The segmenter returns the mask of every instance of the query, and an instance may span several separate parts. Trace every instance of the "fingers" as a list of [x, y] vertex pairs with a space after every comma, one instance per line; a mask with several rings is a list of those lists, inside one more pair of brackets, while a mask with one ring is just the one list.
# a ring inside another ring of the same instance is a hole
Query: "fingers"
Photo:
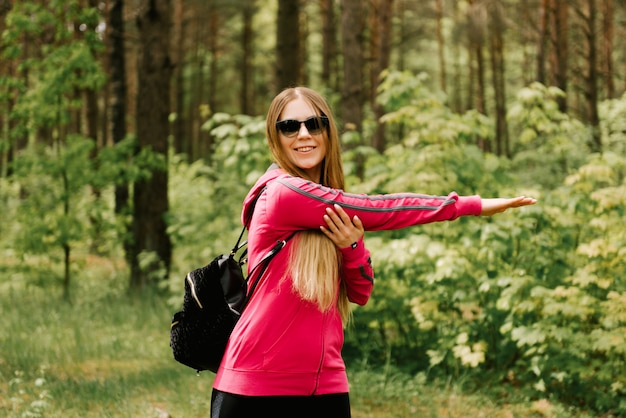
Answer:
[[333, 208], [326, 208], [326, 213], [323, 218], [327, 226], [321, 226], [320, 230], [337, 245], [338, 249], [350, 246], [364, 236], [364, 228], [360, 219], [356, 216], [351, 220], [349, 216], [339, 205], [334, 205]]
[[326, 213], [337, 227], [352, 223], [349, 217], [342, 207], [336, 204], [334, 206], [334, 211], [330, 208], [326, 208]]
[[508, 205], [506, 205], [505, 209], [510, 208], [519, 207], [536, 204], [536, 199], [524, 196], [518, 196], [520, 197], [513, 198], [509, 200]]
[[524, 206], [536, 204], [537, 200], [536, 199], [524, 196], [518, 196], [520, 197], [508, 198], [500, 198], [482, 199], [483, 210], [481, 214], [483, 215], [490, 216], [497, 213], [501, 213], [511, 208], [516, 208]]
[[356, 228], [360, 231], [364, 233], [364, 228], [363, 224], [360, 219], [357, 215], [355, 215], [352, 220], [353, 223]]

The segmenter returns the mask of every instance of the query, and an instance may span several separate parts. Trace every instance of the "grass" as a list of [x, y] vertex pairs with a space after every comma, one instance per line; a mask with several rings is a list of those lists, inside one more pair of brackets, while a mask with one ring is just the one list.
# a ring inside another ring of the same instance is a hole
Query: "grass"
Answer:
[[[0, 269], [0, 305], [3, 311], [0, 326], [0, 417], [156, 417], [208, 417], [213, 374], [207, 372], [199, 374], [173, 361], [169, 345], [169, 324], [173, 310], [161, 296], [151, 294], [129, 297], [125, 292], [125, 270], [109, 262], [95, 259], [86, 260], [86, 267], [74, 283], [71, 303], [63, 301], [57, 285], [49, 278], [46, 287], [29, 285], [28, 275], [9, 269]], [[370, 370], [350, 370], [353, 418], [394, 417], [492, 417], [496, 418], [529, 417], [582, 417], [546, 401], [509, 403], [478, 393], [464, 393], [458, 384], [433, 384], [418, 376], [409, 376], [400, 372], [381, 373]]]

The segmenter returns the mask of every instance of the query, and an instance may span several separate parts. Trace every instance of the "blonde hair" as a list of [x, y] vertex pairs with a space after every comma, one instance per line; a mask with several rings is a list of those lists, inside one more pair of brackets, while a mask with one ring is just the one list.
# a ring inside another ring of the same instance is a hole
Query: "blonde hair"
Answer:
[[[345, 181], [342, 163], [338, 131], [331, 111], [327, 103], [321, 95], [313, 90], [305, 87], [296, 87], [286, 89], [276, 96], [270, 105], [266, 120], [266, 138], [274, 160], [288, 174], [310, 180], [332, 188], [343, 190]], [[341, 255], [332, 241], [318, 230], [306, 230], [298, 233], [291, 248], [289, 266], [286, 272], [292, 276], [294, 290], [305, 300], [315, 303], [322, 312], [329, 311], [336, 299], [338, 309], [343, 322], [347, 323], [350, 317], [350, 308], [344, 281], [339, 279], [340, 273]], [[294, 164], [285, 154], [281, 146], [279, 134], [276, 125], [286, 105], [297, 98], [306, 100], [319, 115], [327, 116], [329, 120], [329, 128], [324, 132], [327, 152], [322, 164], [320, 179], [310, 179], [306, 172]]]

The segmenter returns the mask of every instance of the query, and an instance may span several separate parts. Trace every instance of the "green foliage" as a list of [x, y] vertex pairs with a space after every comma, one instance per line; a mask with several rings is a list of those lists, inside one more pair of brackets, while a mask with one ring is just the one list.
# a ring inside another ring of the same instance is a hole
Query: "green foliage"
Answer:
[[85, 232], [84, 228], [87, 223], [85, 218], [89, 213], [89, 203], [85, 200], [84, 191], [94, 174], [89, 157], [94, 142], [73, 136], [68, 139], [68, 146], [46, 147], [33, 147], [16, 160], [13, 166], [15, 175], [12, 179], [18, 184], [22, 199], [15, 215], [20, 229], [14, 244], [19, 253], [54, 254], [52, 248], [70, 246], [80, 240]]
[[624, 166], [626, 158], [608, 151], [604, 156], [591, 155], [586, 163], [566, 179], [563, 186], [553, 192], [547, 204], [545, 217], [541, 220], [539, 250], [543, 255], [562, 253], [552, 264], [560, 263], [563, 267], [546, 275], [548, 264], [533, 275], [540, 280], [529, 280], [505, 301], [509, 312], [507, 320], [501, 331], [515, 342], [520, 351], [521, 357], [512, 369], [516, 380], [532, 383], [537, 391], [555, 394], [568, 402], [589, 405], [600, 411], [626, 412], [623, 402], [626, 382], [621, 371], [624, 367], [624, 334], [626, 326], [622, 302], [626, 296], [626, 282], [623, 276], [623, 267], [626, 260], [624, 236]]
[[515, 102], [511, 105], [507, 116], [511, 131], [517, 136], [517, 140], [513, 142], [513, 169], [525, 173], [525, 182], [530, 185], [538, 185], [551, 189], [561, 184], [566, 176], [583, 162], [588, 153], [587, 145], [590, 141], [590, 133], [581, 122], [560, 111], [556, 102], [557, 98], [565, 94], [556, 87], [547, 87], [539, 83], [533, 83], [529, 87], [521, 89], [518, 93]]
[[[57, 1], [40, 4], [36, 2], [17, 2], [11, 9], [6, 18], [7, 27], [2, 35], [3, 59], [14, 60], [20, 59], [17, 74], [0, 78], [0, 101], [14, 100], [10, 117], [14, 122], [11, 126], [10, 138], [16, 138], [35, 134], [40, 128], [58, 128], [69, 123], [72, 113], [81, 108], [81, 101], [76, 93], [80, 90], [97, 90], [104, 84], [105, 76], [94, 53], [102, 48], [102, 42], [94, 28], [99, 24], [99, 13], [97, 8], [84, 7], [76, 0], [67, 2]], [[22, 38], [39, 37], [43, 32], [51, 42], [40, 44], [33, 42], [23, 42]], [[27, 45], [28, 51], [21, 50]]]
[[[211, 116], [202, 127], [214, 137], [214, 146], [211, 161], [207, 162], [201, 160], [190, 164], [178, 156], [171, 156], [170, 177], [170, 205], [171, 211], [168, 221], [168, 230], [175, 248], [175, 255], [171, 285], [178, 293], [183, 289], [180, 285], [182, 279], [189, 270], [206, 264], [219, 254], [229, 251], [235, 243], [241, 229], [241, 210], [243, 201], [249, 189], [269, 166], [270, 161], [264, 136], [265, 123], [263, 118], [240, 115], [230, 115], [219, 113]], [[181, 300], [177, 297], [172, 300], [178, 306]]]
[[[538, 205], [484, 219], [462, 219], [451, 223], [427, 225], [405, 231], [369, 234], [366, 242], [372, 253], [376, 277], [375, 291], [367, 306], [356, 308], [354, 325], [347, 332], [345, 355], [352, 360], [380, 366], [390, 363], [426, 373], [432, 378], [448, 376], [465, 379], [473, 385], [485, 384], [485, 379], [523, 387], [529, 397], [556, 397], [571, 405], [584, 405], [598, 411], [625, 414], [624, 395], [624, 289], [623, 268], [625, 260], [624, 225], [625, 183], [624, 156], [609, 149], [602, 156], [585, 154], [586, 134], [580, 123], [560, 113], [547, 94], [555, 91], [535, 85], [521, 92], [510, 116], [513, 126], [522, 126], [513, 162], [480, 153], [467, 140], [488, 121], [448, 112], [439, 100], [425, 98], [414, 79], [398, 82], [412, 94], [390, 87], [389, 102], [401, 108], [391, 109], [386, 121], [404, 127], [404, 140], [368, 161], [367, 181], [355, 186], [360, 191], [391, 192], [404, 190], [440, 194], [457, 187], [460, 194], [475, 192], [487, 197], [525, 194], [539, 197]], [[609, 108], [614, 116], [605, 118], [607, 127], [618, 126], [621, 103], [613, 102]], [[446, 127], [441, 137], [436, 137], [441, 125]]]
[[116, 241], [127, 239], [124, 235], [125, 228], [119, 227], [129, 219], [116, 217], [113, 212], [113, 185], [136, 181], [150, 174], [151, 168], [163, 166], [164, 159], [147, 148], [133, 157], [136, 144], [131, 137], [113, 147], [104, 149], [97, 157], [93, 156], [94, 141], [75, 135], [70, 135], [65, 143], [53, 146], [33, 145], [22, 152], [12, 165], [13, 175], [3, 181], [1, 200], [6, 202], [5, 222], [0, 223], [3, 239], [1, 245], [23, 261], [38, 255], [42, 265], [22, 277], [31, 284], [45, 285], [52, 280], [63, 278], [65, 287], [69, 287], [69, 277], [55, 270], [50, 270], [48, 263], [67, 263], [65, 251], [92, 249], [100, 253], [116, 252]]
[[621, 155], [626, 154], [626, 93], [621, 98], [612, 100], [607, 100], [599, 104], [599, 111], [601, 119], [601, 126], [603, 142], [606, 148], [611, 150]]

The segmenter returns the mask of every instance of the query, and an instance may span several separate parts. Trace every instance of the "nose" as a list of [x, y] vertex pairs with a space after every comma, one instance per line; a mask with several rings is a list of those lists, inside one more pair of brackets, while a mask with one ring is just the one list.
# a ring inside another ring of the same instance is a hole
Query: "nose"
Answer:
[[307, 128], [306, 127], [304, 122], [300, 122], [300, 128], [298, 132], [298, 137], [309, 137], [311, 136]]

